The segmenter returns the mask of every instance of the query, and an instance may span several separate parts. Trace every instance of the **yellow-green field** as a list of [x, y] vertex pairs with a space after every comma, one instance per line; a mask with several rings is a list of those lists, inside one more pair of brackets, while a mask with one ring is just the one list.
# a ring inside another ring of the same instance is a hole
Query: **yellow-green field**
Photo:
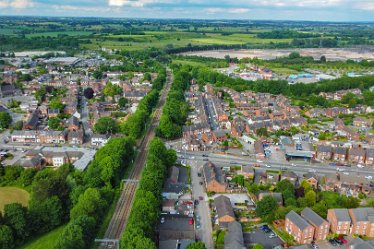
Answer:
[[29, 197], [29, 193], [26, 191], [22, 189], [15, 187], [0, 187], [0, 212], [2, 212], [6, 204], [15, 203], [19, 203], [23, 205], [23, 206], [27, 206], [28, 205]]

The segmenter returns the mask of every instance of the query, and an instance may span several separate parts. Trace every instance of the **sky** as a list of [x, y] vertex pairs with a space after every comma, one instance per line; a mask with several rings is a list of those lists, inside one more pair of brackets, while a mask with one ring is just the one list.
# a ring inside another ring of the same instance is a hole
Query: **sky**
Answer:
[[181, 18], [204, 19], [235, 19], [258, 20], [299, 20], [322, 21], [374, 21], [374, 0], [0, 0], [0, 15], [21, 15], [44, 16], [78, 16], [102, 17], [139, 18]]

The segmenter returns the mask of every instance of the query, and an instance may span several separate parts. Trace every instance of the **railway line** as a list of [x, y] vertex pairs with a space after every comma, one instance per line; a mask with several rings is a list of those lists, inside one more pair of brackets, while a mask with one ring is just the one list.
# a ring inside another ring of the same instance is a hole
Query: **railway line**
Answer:
[[[124, 181], [124, 185], [119, 199], [117, 203], [116, 208], [106, 232], [104, 238], [107, 239], [120, 239], [122, 234], [125, 229], [131, 210], [133, 203], [136, 191], [141, 175], [143, 169], [146, 162], [147, 155], [148, 150], [147, 149], [150, 142], [155, 136], [155, 130], [159, 123], [162, 112], [162, 109], [166, 101], [166, 98], [169, 91], [172, 80], [172, 74], [169, 69], [167, 72], [167, 78], [164, 89], [162, 90], [159, 102], [154, 112], [151, 120], [150, 125], [145, 134], [138, 147], [139, 152], [137, 157], [134, 162], [134, 165], [127, 179]], [[101, 245], [99, 249], [113, 248], [106, 245]]]

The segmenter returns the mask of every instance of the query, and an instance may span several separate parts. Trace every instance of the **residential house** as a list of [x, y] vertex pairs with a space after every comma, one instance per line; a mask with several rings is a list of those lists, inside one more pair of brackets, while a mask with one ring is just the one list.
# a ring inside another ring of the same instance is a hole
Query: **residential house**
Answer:
[[347, 155], [347, 149], [344, 147], [336, 147], [335, 151], [333, 155], [333, 160], [336, 161], [341, 162], [345, 162]]
[[206, 189], [207, 192], [214, 192], [219, 193], [228, 191], [227, 190], [227, 184], [226, 179], [220, 167], [218, 167], [210, 161], [203, 165], [203, 171]]
[[38, 125], [39, 119], [39, 115], [38, 111], [35, 111], [31, 113], [27, 119], [25, 123], [24, 121], [23, 129], [30, 130], [36, 130]]
[[371, 127], [372, 123], [372, 121], [368, 119], [360, 117], [355, 117], [353, 120], [353, 125], [358, 127], [362, 127], [366, 128]]
[[82, 129], [77, 129], [79, 130], [70, 130], [68, 133], [68, 140], [69, 144], [78, 145], [80, 145], [84, 143], [84, 133]]
[[75, 131], [79, 130], [80, 126], [80, 123], [78, 118], [73, 115], [73, 116], [70, 117], [66, 122], [66, 128], [70, 131]]
[[333, 154], [332, 147], [330, 146], [324, 145], [320, 145], [317, 147], [317, 151], [316, 156], [319, 160], [331, 160]]
[[363, 148], [359, 147], [354, 147], [350, 149], [348, 153], [348, 160], [353, 163], [364, 164], [365, 162], [365, 150]]
[[108, 134], [94, 134], [91, 139], [91, 144], [94, 146], [102, 147], [103, 146], [110, 140], [111, 136]]
[[231, 221], [228, 225], [228, 230], [225, 235], [224, 240], [224, 249], [245, 249], [243, 234], [242, 227], [240, 223], [236, 221], [232, 222]]
[[183, 167], [180, 167], [172, 166], [169, 171], [169, 176], [166, 180], [163, 187], [162, 194], [163, 198], [168, 199], [177, 199], [184, 194], [184, 190], [186, 189], [187, 179], [187, 169]]
[[367, 141], [369, 145], [374, 145], [374, 135], [369, 134], [368, 136], [367, 134], [366, 141]]
[[304, 175], [304, 180], [305, 180], [314, 188], [312, 189], [317, 189], [318, 187], [318, 178], [316, 174], [310, 172]]
[[258, 140], [254, 142], [254, 148], [256, 159], [263, 159], [261, 160], [265, 159], [265, 152], [263, 147], [263, 143], [259, 140]]
[[288, 234], [292, 235], [293, 236], [295, 241], [301, 244], [308, 244], [312, 242], [314, 238], [314, 234], [315, 228], [304, 219], [298, 214], [294, 211], [290, 211], [286, 216], [285, 223], [285, 228]]
[[358, 237], [358, 238], [353, 239], [349, 244], [348, 249], [374, 249], [374, 240], [364, 240]]
[[295, 172], [291, 171], [286, 171], [282, 173], [280, 177], [280, 181], [284, 180], [288, 180], [295, 186], [297, 182], [298, 178], [297, 174]]
[[39, 133], [40, 143], [53, 144], [62, 144], [66, 143], [67, 139], [67, 130], [61, 131], [57, 131], [49, 130], [47, 131], [43, 131]]
[[40, 142], [38, 135], [39, 134], [35, 131], [15, 130], [11, 135], [11, 141], [17, 143], [36, 143]]
[[338, 234], [349, 234], [350, 232], [351, 219], [349, 213], [347, 209], [328, 209], [327, 219], [330, 224], [330, 228], [333, 233]]
[[229, 198], [223, 195], [220, 195], [214, 199], [214, 204], [217, 214], [218, 224], [219, 222], [220, 227], [225, 227], [227, 228], [229, 223], [235, 221], [235, 215]]
[[315, 241], [325, 240], [330, 230], [330, 224], [311, 209], [307, 207], [301, 212], [301, 216], [315, 228], [314, 237]]
[[366, 151], [365, 164], [369, 166], [374, 166], [374, 149], [372, 148], [368, 149], [366, 149]]
[[350, 232], [351, 234], [362, 235], [370, 237], [374, 237], [374, 208], [370, 207], [368, 208], [359, 208], [349, 209], [348, 211], [350, 215], [351, 219], [351, 228]]
[[223, 142], [227, 140], [227, 136], [225, 131], [221, 130], [217, 130], [219, 131], [216, 131], [212, 133], [213, 141], [216, 142]]

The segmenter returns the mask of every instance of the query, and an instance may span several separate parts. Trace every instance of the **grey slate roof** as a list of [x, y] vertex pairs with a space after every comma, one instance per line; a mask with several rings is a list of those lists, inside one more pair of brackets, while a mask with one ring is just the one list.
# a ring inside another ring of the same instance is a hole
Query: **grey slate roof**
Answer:
[[338, 222], [341, 221], [343, 222], [348, 221], [350, 222], [351, 220], [350, 216], [347, 209], [331, 209], [335, 212], [336, 218]]
[[368, 221], [369, 217], [370, 217], [374, 216], [374, 208], [373, 208], [367, 207], [369, 208], [357, 208], [349, 210], [351, 211], [351, 212], [354, 216], [357, 222], [364, 221]]
[[325, 220], [316, 213], [311, 209], [307, 207], [301, 212], [301, 216], [306, 220], [313, 225], [317, 227], [321, 226], [327, 220]]
[[294, 224], [301, 230], [303, 230], [309, 226], [309, 223], [305, 220], [298, 214], [294, 211], [292, 210], [286, 215], [286, 219], [288, 219]]
[[332, 152], [332, 148], [329, 146], [323, 145], [319, 145], [317, 149], [318, 152], [327, 152], [331, 153]]
[[204, 175], [207, 183], [212, 182], [210, 181], [215, 180], [218, 182], [222, 184], [225, 184], [225, 178], [220, 168], [215, 166], [212, 162], [208, 161], [203, 167]]
[[214, 204], [216, 208], [217, 212], [219, 218], [224, 216], [227, 215], [232, 216], [230, 217], [235, 217], [235, 215], [229, 198], [223, 195], [220, 195], [220, 196], [214, 199]]
[[225, 235], [224, 240], [224, 248], [227, 249], [241, 249], [245, 248], [244, 243], [242, 228], [240, 223], [236, 221], [235, 221], [228, 224], [228, 233]]

